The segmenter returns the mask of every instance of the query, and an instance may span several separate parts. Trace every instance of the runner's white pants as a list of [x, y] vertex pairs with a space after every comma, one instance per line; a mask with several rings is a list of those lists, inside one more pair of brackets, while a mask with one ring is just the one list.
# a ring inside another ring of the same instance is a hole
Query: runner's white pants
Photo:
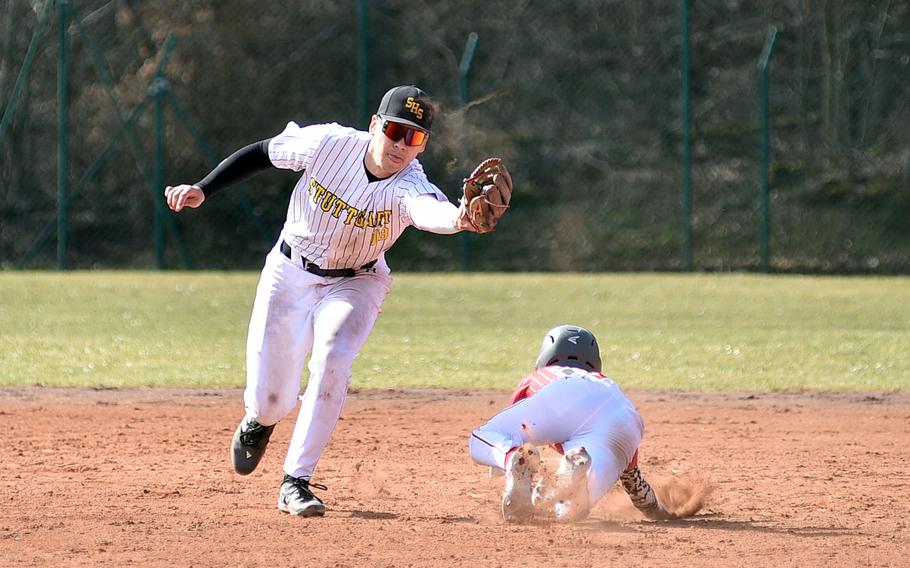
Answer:
[[558, 379], [542, 388], [532, 396], [522, 400], [498, 413], [485, 424], [473, 432], [469, 442], [470, 455], [476, 463], [504, 469], [507, 451], [526, 443], [542, 446], [561, 443], [565, 451], [584, 447], [591, 456], [592, 463], [587, 479], [589, 500], [592, 507], [612, 487], [630, 462], [643, 437], [644, 429], [643, 421], [634, 406], [613, 381], [579, 376], [571, 376]]
[[384, 257], [372, 269], [348, 278], [327, 278], [313, 275], [282, 254], [277, 246], [267, 255], [258, 286], [250, 321], [247, 343], [247, 383], [244, 395], [246, 415], [265, 425], [275, 424], [293, 410], [301, 389], [301, 376], [306, 358], [310, 354], [308, 386], [300, 398], [301, 406], [284, 465], [285, 473], [297, 477], [310, 478], [326, 446], [343, 408], [351, 375], [352, 363], [371, 332], [392, 281]]

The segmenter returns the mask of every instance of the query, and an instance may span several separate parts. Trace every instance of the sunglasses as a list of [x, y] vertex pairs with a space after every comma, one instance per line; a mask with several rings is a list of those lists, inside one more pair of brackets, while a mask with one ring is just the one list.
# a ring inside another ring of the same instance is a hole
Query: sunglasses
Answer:
[[397, 142], [403, 139], [406, 145], [411, 147], [418, 146], [424, 143], [428, 135], [426, 131], [416, 129], [400, 123], [389, 121], [382, 121], [382, 132], [390, 139]]

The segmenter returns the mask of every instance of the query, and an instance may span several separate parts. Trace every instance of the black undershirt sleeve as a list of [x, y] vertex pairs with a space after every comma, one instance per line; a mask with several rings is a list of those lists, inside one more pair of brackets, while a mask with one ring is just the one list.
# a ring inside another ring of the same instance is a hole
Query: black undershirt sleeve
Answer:
[[273, 166], [269, 157], [268, 149], [270, 138], [246, 146], [236, 151], [225, 159], [203, 179], [194, 185], [203, 190], [204, 196], [209, 197], [222, 190], [246, 179], [261, 171]]

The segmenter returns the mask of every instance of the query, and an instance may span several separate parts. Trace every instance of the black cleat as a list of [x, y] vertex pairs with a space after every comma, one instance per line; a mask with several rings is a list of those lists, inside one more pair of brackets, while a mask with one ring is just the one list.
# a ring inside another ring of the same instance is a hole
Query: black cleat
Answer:
[[277, 508], [282, 511], [293, 515], [306, 517], [315, 516], [323, 516], [325, 512], [325, 507], [322, 501], [311, 492], [310, 487], [326, 491], [327, 487], [319, 484], [311, 483], [303, 478], [297, 478], [286, 474], [281, 485]]
[[274, 426], [263, 426], [253, 419], [244, 418], [235, 432], [232, 441], [232, 460], [235, 471], [241, 475], [248, 475], [255, 470], [265, 451]]

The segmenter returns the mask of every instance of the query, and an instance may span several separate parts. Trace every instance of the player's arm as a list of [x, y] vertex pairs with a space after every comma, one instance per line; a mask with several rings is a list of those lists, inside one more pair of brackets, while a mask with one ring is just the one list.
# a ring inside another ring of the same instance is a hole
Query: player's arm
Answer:
[[620, 478], [621, 484], [629, 496], [634, 506], [650, 519], [659, 520], [667, 520], [675, 517], [663, 506], [650, 484], [646, 481], [637, 465], [636, 461], [633, 457], [633, 464], [626, 468]]
[[465, 229], [458, 224], [459, 217], [459, 209], [452, 202], [439, 200], [433, 195], [427, 194], [408, 196], [404, 199], [408, 214], [414, 226], [421, 230], [441, 234], [452, 234]]
[[270, 139], [267, 139], [248, 145], [234, 152], [214, 168], [206, 177], [194, 184], [184, 184], [166, 187], [165, 194], [168, 206], [173, 210], [178, 212], [184, 207], [196, 208], [200, 206], [209, 196], [249, 178], [259, 172], [273, 166], [269, 156], [268, 150]]

